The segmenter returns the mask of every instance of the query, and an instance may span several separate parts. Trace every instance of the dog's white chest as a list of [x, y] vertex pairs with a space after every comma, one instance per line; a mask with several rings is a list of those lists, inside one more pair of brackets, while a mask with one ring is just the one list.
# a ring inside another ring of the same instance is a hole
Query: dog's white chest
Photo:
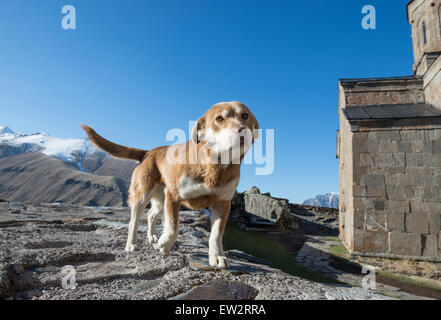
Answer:
[[239, 178], [235, 179], [223, 186], [211, 188], [203, 183], [195, 181], [187, 176], [183, 176], [180, 180], [179, 185], [179, 194], [182, 199], [187, 200], [196, 198], [204, 196], [215, 195], [222, 200], [230, 200], [233, 196], [238, 184]]

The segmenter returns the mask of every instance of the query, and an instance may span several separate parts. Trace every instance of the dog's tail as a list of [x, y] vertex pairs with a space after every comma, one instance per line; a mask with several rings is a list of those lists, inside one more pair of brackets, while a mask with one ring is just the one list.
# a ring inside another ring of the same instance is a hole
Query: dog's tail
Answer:
[[104, 138], [95, 132], [95, 130], [83, 124], [81, 126], [89, 137], [90, 141], [99, 148], [105, 151], [115, 157], [120, 158], [126, 159], [135, 160], [142, 162], [144, 158], [148, 151], [134, 148], [131, 148], [116, 144]]

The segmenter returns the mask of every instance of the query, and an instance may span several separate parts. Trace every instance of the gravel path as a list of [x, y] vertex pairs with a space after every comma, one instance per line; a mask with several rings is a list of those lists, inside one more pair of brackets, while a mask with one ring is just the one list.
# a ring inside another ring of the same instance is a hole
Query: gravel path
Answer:
[[[18, 204], [14, 204], [14, 214], [6, 207], [0, 208], [0, 297], [7, 299], [179, 299], [191, 297], [203, 300], [203, 295], [196, 293], [211, 288], [223, 290], [218, 297], [242, 298], [235, 293], [251, 294], [256, 299], [296, 300], [301, 299], [319, 300], [324, 299], [390, 299], [358, 287], [329, 285], [317, 283], [286, 274], [254, 259], [236, 252], [232, 253], [230, 259], [232, 266], [228, 271], [214, 270], [207, 265], [206, 258], [208, 247], [207, 217], [197, 212], [181, 212], [181, 229], [178, 241], [169, 256], [163, 258], [146, 240], [145, 229], [141, 228], [139, 237], [142, 247], [140, 251], [129, 253], [123, 251], [126, 238], [128, 214], [127, 209], [113, 208], [91, 208], [59, 205], [51, 206], [28, 205], [26, 210]], [[195, 287], [201, 289], [189, 293]]]

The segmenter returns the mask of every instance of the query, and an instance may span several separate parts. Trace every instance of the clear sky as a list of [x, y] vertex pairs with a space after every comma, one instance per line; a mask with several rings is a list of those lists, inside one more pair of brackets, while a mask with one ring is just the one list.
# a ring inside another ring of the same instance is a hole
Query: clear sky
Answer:
[[[411, 75], [413, 61], [410, 26], [406, 19], [406, 0], [318, 0], [314, 1], [208, 0], [123, 0], [102, 1], [96, 0], [5, 0], [0, 3], [0, 125], [10, 126], [14, 131], [23, 133], [46, 132], [52, 135], [67, 138], [85, 137], [79, 123], [87, 123], [104, 136], [118, 143], [147, 149], [166, 144], [166, 133], [173, 128], [188, 130], [188, 121], [197, 119], [212, 105], [221, 101], [239, 100], [248, 105], [256, 115], [263, 129], [275, 129], [275, 163], [273, 175], [255, 176], [255, 166], [243, 166], [239, 191], [257, 185], [263, 191], [298, 202], [322, 193], [338, 191], [338, 162], [336, 158], [336, 131], [338, 127], [338, 78]], [[367, 30], [361, 28], [362, 6], [370, 4], [377, 8], [377, 30]], [[73, 5], [76, 9], [77, 30], [65, 30], [61, 27], [62, 5]]]

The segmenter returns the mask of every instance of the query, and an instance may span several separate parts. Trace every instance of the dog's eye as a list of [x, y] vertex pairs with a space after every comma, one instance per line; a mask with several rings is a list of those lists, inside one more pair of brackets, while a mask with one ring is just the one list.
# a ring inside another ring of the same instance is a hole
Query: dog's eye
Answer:
[[247, 113], [243, 113], [245, 114], [242, 114], [242, 118], [243, 120], [247, 120], [249, 116]]
[[223, 122], [224, 120], [225, 119], [221, 116], [219, 116], [215, 119], [219, 122]]

